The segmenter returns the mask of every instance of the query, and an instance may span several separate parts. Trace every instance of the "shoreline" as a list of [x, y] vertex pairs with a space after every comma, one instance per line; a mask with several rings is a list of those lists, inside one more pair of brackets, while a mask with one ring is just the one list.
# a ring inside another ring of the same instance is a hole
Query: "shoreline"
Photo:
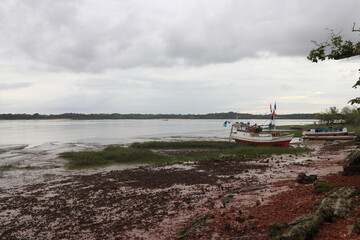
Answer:
[[[296, 156], [274, 156], [255, 161], [251, 159], [242, 162], [230, 161], [223, 159], [198, 163], [169, 164], [158, 166], [141, 166], [129, 169], [104, 168], [91, 170], [74, 171], [57, 177], [9, 186], [0, 185], [0, 230], [1, 239], [28, 238], [51, 239], [173, 239], [177, 233], [188, 226], [190, 221], [198, 216], [209, 216], [203, 226], [182, 239], [205, 239], [248, 235], [265, 234], [270, 221], [290, 221], [296, 215], [310, 210], [309, 204], [315, 197], [311, 193], [311, 185], [299, 185], [295, 183], [297, 175], [302, 172], [309, 174], [317, 174], [319, 179], [335, 176], [342, 170], [342, 161], [356, 145], [348, 142], [344, 143], [310, 142], [310, 147], [316, 151]], [[291, 208], [294, 203], [303, 207], [286, 214], [280, 208], [277, 213], [270, 214], [272, 210], [285, 203]], [[245, 187], [264, 187], [257, 190], [246, 192], [238, 192]], [[74, 148], [95, 148], [101, 146], [82, 146], [70, 145]], [[56, 169], [60, 169], [61, 163], [53, 163]], [[277, 202], [284, 194], [288, 199]], [[48, 157], [55, 152], [44, 152]], [[40, 174], [48, 174], [49, 168]], [[299, 199], [293, 199], [297, 194]], [[300, 193], [307, 193], [303, 197]]]

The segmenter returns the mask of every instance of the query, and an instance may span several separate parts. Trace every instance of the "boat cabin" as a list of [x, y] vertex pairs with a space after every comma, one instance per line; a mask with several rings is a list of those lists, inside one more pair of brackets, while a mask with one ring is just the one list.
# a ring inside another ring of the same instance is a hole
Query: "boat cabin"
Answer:
[[236, 123], [232, 125], [233, 126], [231, 127], [236, 129], [236, 131], [245, 132], [258, 133], [262, 132], [262, 127], [257, 125], [257, 124], [252, 125], [251, 126], [249, 122], [245, 123], [241, 122], [240, 123]]

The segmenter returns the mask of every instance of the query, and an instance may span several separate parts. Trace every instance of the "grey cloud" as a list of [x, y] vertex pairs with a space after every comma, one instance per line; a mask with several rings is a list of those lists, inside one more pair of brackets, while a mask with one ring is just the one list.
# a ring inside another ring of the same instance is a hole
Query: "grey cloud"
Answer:
[[245, 57], [255, 57], [257, 52], [270, 52], [280, 55], [305, 55], [313, 47], [309, 40], [326, 40], [325, 28], [344, 29], [344, 34], [348, 34], [353, 22], [357, 21], [360, 2], [355, 0], [343, 1], [338, 0], [304, 1], [210, 1], [174, 1], [175, 7], [165, 1], [136, 1], [106, 2], [96, 5], [96, 1], [47, 1], [43, 0], [25, 1], [18, 1], [6, 1], [0, 7], [0, 16], [4, 22], [0, 29], [4, 33], [0, 38], [0, 42], [8, 51], [23, 54], [29, 58], [49, 65], [50, 68], [71, 70], [77, 72], [98, 72], [111, 68], [130, 68], [147, 66], [154, 67], [180, 65], [202, 65], [237, 61]]
[[28, 87], [28, 86], [32, 85], [32, 83], [26, 82], [17, 82], [13, 83], [0, 83], [0, 91], [3, 90], [15, 89]]
[[290, 90], [292, 87], [287, 84], [282, 84], [280, 87], [281, 90], [284, 91]]

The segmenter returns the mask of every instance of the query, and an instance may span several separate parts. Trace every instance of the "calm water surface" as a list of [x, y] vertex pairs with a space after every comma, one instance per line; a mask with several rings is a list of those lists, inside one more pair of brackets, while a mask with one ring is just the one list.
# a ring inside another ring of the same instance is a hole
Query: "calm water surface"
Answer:
[[[194, 120], [172, 119], [166, 121], [157, 119], [155, 120], [14, 120], [8, 121], [6, 120], [0, 121], [0, 145], [15, 144], [20, 144], [37, 145], [50, 142], [77, 142], [107, 144], [124, 144], [139, 141], [182, 139], [204, 138], [207, 139], [225, 139], [229, 136], [230, 127], [223, 127], [224, 120]], [[307, 120], [277, 120], [276, 124], [279, 126], [288, 125], [302, 125], [314, 123], [316, 120]], [[250, 120], [235, 120], [261, 124], [270, 123], [266, 120]]]

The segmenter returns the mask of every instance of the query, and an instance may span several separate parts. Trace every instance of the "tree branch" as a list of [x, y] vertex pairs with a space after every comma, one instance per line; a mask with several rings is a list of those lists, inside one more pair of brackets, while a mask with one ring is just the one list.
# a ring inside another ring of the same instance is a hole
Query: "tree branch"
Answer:
[[355, 27], [356, 23], [354, 23], [352, 28], [352, 32], [360, 32], [360, 28], [355, 29]]

